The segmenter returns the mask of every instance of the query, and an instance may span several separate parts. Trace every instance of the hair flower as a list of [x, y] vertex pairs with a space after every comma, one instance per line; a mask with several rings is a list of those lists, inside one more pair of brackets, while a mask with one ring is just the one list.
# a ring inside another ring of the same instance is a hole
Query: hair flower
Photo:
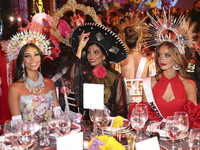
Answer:
[[106, 70], [104, 66], [103, 67], [99, 66], [96, 66], [93, 70], [93, 75], [94, 75], [98, 78], [103, 79], [106, 75], [106, 73], [107, 75]]

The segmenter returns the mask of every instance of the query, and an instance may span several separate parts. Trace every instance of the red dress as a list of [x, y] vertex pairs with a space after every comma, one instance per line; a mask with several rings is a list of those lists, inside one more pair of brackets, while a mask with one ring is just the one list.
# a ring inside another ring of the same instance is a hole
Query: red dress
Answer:
[[[181, 111], [187, 100], [187, 97], [185, 89], [183, 84], [179, 77], [178, 73], [177, 72], [176, 76], [170, 79], [166, 78], [163, 73], [160, 79], [155, 85], [152, 90], [155, 102], [161, 113], [164, 118], [168, 118], [166, 117], [168, 116], [174, 115], [175, 112], [180, 111]], [[164, 92], [165, 94], [166, 89], [169, 84], [171, 84], [171, 87], [175, 98], [169, 102], [168, 102], [163, 98]]]
[[[177, 111], [182, 111], [187, 112], [189, 119], [190, 124], [190, 128], [200, 128], [200, 105], [195, 106], [190, 100], [187, 100], [186, 92], [183, 84], [179, 77], [178, 72], [175, 77], [170, 79], [166, 78], [163, 73], [160, 79], [155, 85], [152, 90], [153, 96], [154, 96], [154, 100], [157, 106], [157, 107], [164, 118], [167, 118], [167, 116], [175, 115], [173, 114]], [[169, 83], [171, 84], [172, 89], [175, 98], [172, 101], [168, 102], [162, 97], [164, 94]], [[149, 104], [148, 102], [140, 102], [147, 104], [148, 108], [148, 114], [149, 112], [148, 119], [150, 120], [154, 120], [161, 121], [157, 114], [152, 108]], [[136, 107], [134, 106], [138, 103], [132, 103], [130, 107], [129, 108], [129, 113], [127, 117], [130, 118], [132, 109]]]

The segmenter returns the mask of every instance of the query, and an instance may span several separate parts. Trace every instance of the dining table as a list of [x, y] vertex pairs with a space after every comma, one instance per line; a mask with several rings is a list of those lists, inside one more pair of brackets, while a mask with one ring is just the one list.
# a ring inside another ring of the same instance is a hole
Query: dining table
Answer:
[[[91, 138], [91, 134], [93, 133], [93, 123], [89, 120], [83, 120], [78, 124], [81, 126], [81, 130], [78, 132], [83, 132], [83, 140], [88, 142]], [[55, 145], [53, 145], [51, 144], [56, 142], [56, 138], [50, 136], [50, 144], [47, 146], [40, 146], [39, 138], [38, 141], [35, 146], [33, 146], [28, 149], [30, 150], [55, 150], [57, 149]], [[172, 141], [168, 138], [160, 138], [159, 142], [160, 148], [162, 150], [171, 150]], [[181, 142], [181, 146], [183, 149], [181, 150], [188, 150], [187, 135]], [[145, 139], [149, 139], [150, 138], [149, 134], [145, 131], [145, 127], [141, 132], [141, 136]], [[132, 135], [136, 135], [136, 131], [135, 130], [131, 128], [131, 125], [128, 132], [132, 133]], [[180, 144], [180, 140], [175, 140], [175, 144], [178, 146]], [[97, 131], [97, 135], [102, 135], [101, 132], [102, 131], [98, 129]], [[126, 144], [124, 145], [123, 146], [127, 149], [125, 150], [129, 150], [128, 145]], [[112, 135], [105, 132], [105, 135], [112, 136]], [[84, 147], [83, 149], [85, 150]]]

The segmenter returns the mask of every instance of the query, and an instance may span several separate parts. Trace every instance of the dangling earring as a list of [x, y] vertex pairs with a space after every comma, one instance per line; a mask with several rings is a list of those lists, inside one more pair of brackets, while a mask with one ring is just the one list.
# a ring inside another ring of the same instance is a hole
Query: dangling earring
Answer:
[[22, 71], [24, 79], [26, 76], [25, 67], [23, 63], [22, 62], [22, 66], [23, 70]]
[[174, 70], [179, 70], [181, 67], [176, 63], [173, 67]]
[[103, 64], [105, 67], [106, 63], [105, 58], [103, 61]]

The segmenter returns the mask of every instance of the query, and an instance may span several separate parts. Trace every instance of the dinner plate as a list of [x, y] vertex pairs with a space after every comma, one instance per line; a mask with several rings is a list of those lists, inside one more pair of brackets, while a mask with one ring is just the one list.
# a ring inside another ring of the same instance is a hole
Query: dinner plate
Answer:
[[169, 150], [167, 148], [161, 145], [160, 146], [160, 150]]
[[[82, 128], [81, 125], [80, 125], [76, 123], [71, 123], [71, 129], [69, 133], [68, 134], [68, 135], [80, 132]], [[54, 138], [56, 138], [57, 135], [55, 133], [51, 133], [50, 132], [49, 137]]]
[[[104, 132], [106, 133], [110, 133], [108, 134], [112, 133], [116, 133], [119, 129], [116, 129], [112, 127], [113, 125], [114, 119], [117, 117], [111, 117], [111, 122], [109, 126], [105, 127], [104, 128]], [[123, 123], [124, 121], [123, 128], [122, 126], [121, 131], [122, 133], [130, 131], [131, 127], [130, 126], [130, 121], [127, 119], [123, 118]], [[100, 127], [98, 127], [98, 130], [102, 131], [102, 128]]]

